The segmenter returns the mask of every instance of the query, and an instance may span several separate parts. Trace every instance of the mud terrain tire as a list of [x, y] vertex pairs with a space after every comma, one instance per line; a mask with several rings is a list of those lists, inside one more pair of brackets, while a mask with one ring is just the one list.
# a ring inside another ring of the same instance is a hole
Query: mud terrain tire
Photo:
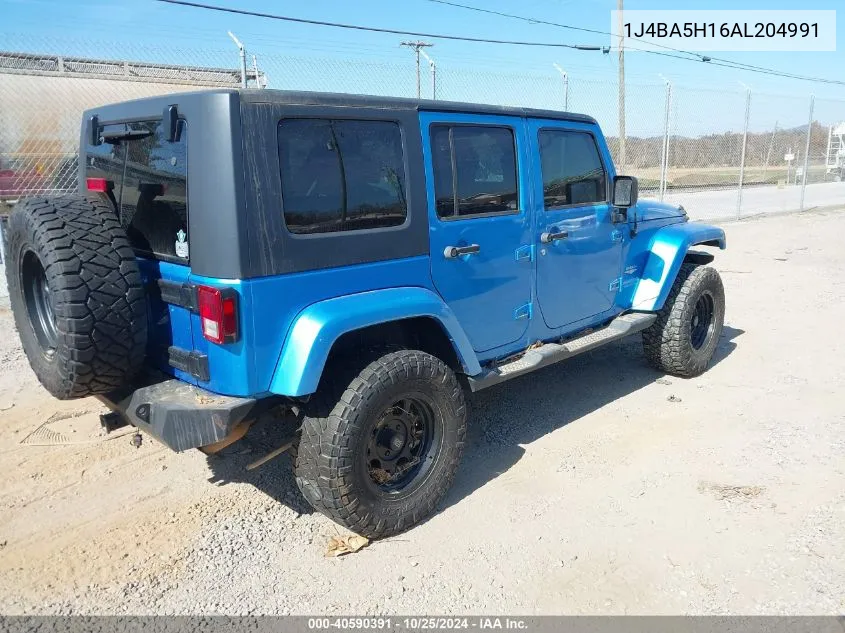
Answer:
[[134, 252], [111, 206], [107, 202], [75, 196], [25, 199], [16, 205], [9, 219], [6, 238], [8, 246], [6, 272], [12, 310], [23, 348], [38, 379], [53, 396], [62, 399], [78, 398], [116, 390], [131, 380], [143, 364], [147, 339], [147, 321], [144, 288]]
[[721, 278], [714, 268], [685, 262], [680, 270], [664, 306], [654, 324], [644, 331], [642, 337], [645, 355], [650, 364], [661, 371], [681, 377], [694, 377], [705, 371], [715, 351], [722, 333], [725, 313], [725, 294]]
[[[344, 527], [369, 538], [386, 537], [411, 528], [433, 513], [451, 485], [458, 467], [465, 441], [467, 410], [463, 390], [453, 372], [439, 359], [422, 351], [402, 350], [386, 353], [358, 372], [353, 364], [324, 375], [320, 388], [306, 406], [301, 436], [295, 454], [294, 468], [297, 483], [304, 497], [313, 507]], [[421, 447], [424, 432], [415, 437], [413, 428], [424, 429], [431, 419], [431, 431], [425, 446], [406, 470], [397, 469], [392, 477], [372, 476], [389, 468], [389, 459], [370, 451], [396, 447], [393, 457], [402, 452], [398, 445], [419, 436]], [[378, 458], [387, 459], [374, 468]], [[379, 445], [378, 437], [385, 437], [386, 441]]]

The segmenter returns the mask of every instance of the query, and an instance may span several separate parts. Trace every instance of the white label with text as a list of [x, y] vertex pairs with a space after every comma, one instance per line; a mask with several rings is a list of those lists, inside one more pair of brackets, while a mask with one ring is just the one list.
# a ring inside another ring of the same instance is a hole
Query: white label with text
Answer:
[[625, 10], [621, 12], [611, 11], [611, 47], [619, 47], [620, 41], [626, 50], [646, 50], [677, 54], [666, 47], [698, 52], [729, 51], [740, 52], [768, 51], [815, 52], [836, 50], [836, 10]]

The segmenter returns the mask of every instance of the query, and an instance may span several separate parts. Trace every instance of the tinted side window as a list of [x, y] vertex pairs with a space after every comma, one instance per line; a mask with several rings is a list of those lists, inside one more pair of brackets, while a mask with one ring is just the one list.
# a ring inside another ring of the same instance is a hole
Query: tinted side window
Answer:
[[188, 261], [187, 154], [187, 127], [184, 121], [180, 121], [181, 135], [177, 142], [169, 142], [163, 124], [159, 121], [129, 123], [129, 129], [151, 131], [151, 136], [138, 140], [125, 141], [126, 161], [126, 174], [120, 194], [120, 219], [134, 248], [143, 253], [159, 258], [183, 262]]
[[607, 201], [606, 174], [593, 136], [585, 132], [558, 130], [540, 130], [539, 139], [545, 210], [552, 210], [567, 206], [590, 204]]
[[440, 218], [470, 216], [493, 213], [508, 213], [518, 210], [518, 196], [516, 156], [513, 130], [509, 128], [481, 126], [433, 126], [431, 134], [437, 212]]
[[436, 210], [439, 217], [450, 217], [455, 215], [455, 205], [451, 142], [452, 137], [450, 128], [443, 126], [432, 127], [431, 136], [431, 142]]
[[299, 119], [284, 119], [278, 125], [278, 140], [285, 222], [289, 231], [295, 234], [307, 234], [391, 227], [403, 224], [407, 215], [404, 162], [401, 134], [398, 124], [386, 121]]

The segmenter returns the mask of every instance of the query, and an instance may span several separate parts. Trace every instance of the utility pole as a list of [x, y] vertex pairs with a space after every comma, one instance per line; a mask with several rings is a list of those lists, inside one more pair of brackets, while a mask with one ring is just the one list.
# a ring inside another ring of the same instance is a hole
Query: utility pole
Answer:
[[624, 23], [623, 12], [623, 0], [618, 0], [617, 5], [617, 28], [619, 41], [618, 48], [618, 106], [619, 150], [619, 169], [620, 173], [624, 173], [626, 164], [626, 155], [625, 144], [626, 140], [625, 119], [625, 88], [624, 65], [624, 46], [623, 27]]
[[437, 82], [436, 81], [436, 64], [430, 56], [426, 54], [424, 50], [420, 50], [420, 54], [428, 61], [430, 70], [432, 85], [431, 89], [432, 95], [432, 100], [436, 100], [437, 96], [436, 95]]
[[813, 117], [815, 97], [812, 93], [810, 97], [809, 116], [808, 127], [805, 146], [805, 151], [802, 175], [799, 210], [803, 212], [804, 208], [805, 191], [808, 178], [810, 149], [811, 145], [811, 138], [813, 126]]
[[568, 73], [556, 63], [553, 63], [553, 67], [559, 72], [561, 76], [563, 81], [564, 91], [564, 111], [569, 111], [569, 82]]
[[672, 93], [672, 85], [670, 81], [661, 74], [660, 77], [665, 81], [665, 102], [663, 142], [661, 160], [661, 168], [660, 187], [659, 191], [660, 201], [663, 201], [667, 186], [670, 130], [670, 117]]
[[239, 49], [241, 77], [241, 88], [247, 88], [246, 61], [246, 54], [244, 46], [232, 32], [228, 31], [227, 33]]
[[766, 155], [765, 160], [763, 172], [763, 178], [765, 182], [769, 165], [774, 142], [775, 137], [778, 127], [778, 121], [775, 121], [774, 127]]
[[740, 217], [742, 208], [742, 199], [743, 187], [745, 176], [745, 169], [748, 133], [749, 122], [752, 92], [750, 86], [743, 83], [739, 82], [746, 90], [745, 115], [743, 136], [741, 152], [737, 202], [737, 220]]
[[420, 67], [420, 53], [423, 48], [432, 47], [433, 44], [417, 40], [419, 41], [406, 41], [401, 43], [401, 46], [405, 46], [411, 48], [415, 51], [416, 61], [416, 90], [417, 98], [421, 98]]

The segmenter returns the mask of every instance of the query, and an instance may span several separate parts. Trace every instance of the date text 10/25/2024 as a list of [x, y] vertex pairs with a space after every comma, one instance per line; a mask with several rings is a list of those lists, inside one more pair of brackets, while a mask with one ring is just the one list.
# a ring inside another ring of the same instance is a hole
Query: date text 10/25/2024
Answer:
[[433, 617], [421, 616], [396, 618], [386, 617], [317, 617], [308, 619], [308, 629], [314, 631], [343, 630], [358, 630], [381, 631], [406, 630], [414, 631], [425, 630], [510, 630], [517, 631], [529, 629], [528, 623], [525, 619], [509, 617]]

